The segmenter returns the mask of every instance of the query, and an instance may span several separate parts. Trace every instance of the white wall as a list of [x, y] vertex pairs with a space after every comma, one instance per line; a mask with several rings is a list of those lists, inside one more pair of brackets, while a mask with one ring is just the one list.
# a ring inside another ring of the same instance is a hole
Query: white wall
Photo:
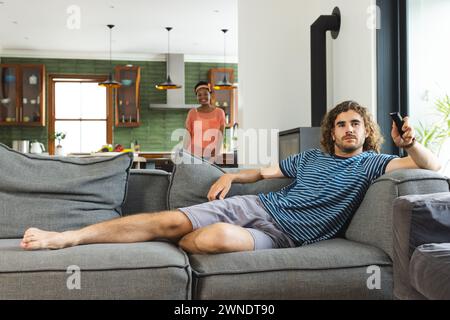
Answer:
[[[247, 0], [238, 2], [239, 46], [239, 123], [242, 129], [256, 128], [285, 130], [301, 126], [311, 126], [310, 69], [310, 25], [322, 14], [330, 14], [335, 6], [340, 6], [342, 17], [341, 32], [337, 40], [329, 40], [328, 75], [328, 93], [329, 109], [342, 100], [354, 99], [374, 110], [376, 105], [375, 46], [375, 29], [367, 28], [367, 21], [370, 17], [367, 10], [376, 0]], [[240, 162], [243, 158], [242, 140], [240, 142]], [[276, 152], [272, 152], [272, 162], [278, 161]]]
[[310, 122], [310, 77], [309, 28], [319, 10], [318, 1], [278, 0], [247, 0], [238, 2], [238, 13], [239, 35], [238, 39], [239, 57], [239, 81], [240, 103], [242, 114], [241, 124], [245, 128], [272, 128], [287, 129], [297, 126], [308, 126]]
[[328, 65], [329, 73], [329, 79], [328, 83], [332, 88], [332, 97], [329, 97], [329, 109], [339, 103], [346, 100], [352, 99], [369, 108], [376, 117], [376, 19], [375, 14], [372, 19], [371, 12], [375, 13], [375, 0], [321, 0], [321, 8], [324, 13], [331, 12], [335, 6], [339, 7], [341, 11], [341, 28], [339, 36], [335, 41], [328, 37], [331, 49], [332, 63]]

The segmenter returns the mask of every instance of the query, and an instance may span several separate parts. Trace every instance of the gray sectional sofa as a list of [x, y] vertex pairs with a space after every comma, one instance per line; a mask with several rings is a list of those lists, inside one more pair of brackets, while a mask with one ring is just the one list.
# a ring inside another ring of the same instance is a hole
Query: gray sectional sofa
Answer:
[[[400, 170], [380, 177], [369, 189], [360, 207], [344, 232], [337, 238], [298, 248], [265, 250], [258, 251], [211, 255], [189, 255], [174, 244], [164, 241], [158, 241], [130, 244], [102, 244], [84, 245], [60, 250], [24, 251], [19, 247], [20, 237], [14, 235], [9, 223], [9, 229], [0, 229], [0, 299], [169, 299], [173, 300], [202, 299], [393, 299], [393, 203], [396, 198], [404, 195], [449, 192], [449, 184], [446, 178], [436, 173], [423, 170]], [[122, 166], [129, 177], [126, 183], [125, 201], [121, 203], [122, 215], [129, 215], [142, 212], [153, 212], [206, 201], [205, 195], [212, 182], [225, 172], [220, 169], [205, 163], [176, 165], [173, 173], [156, 170], [131, 170], [126, 166]], [[290, 183], [291, 179], [273, 179], [245, 185], [235, 184], [230, 192], [230, 196], [237, 194], [253, 194], [275, 190]], [[75, 173], [82, 179], [95, 179], [95, 174], [103, 176], [98, 181], [106, 181], [106, 170], [97, 174], [95, 170], [83, 177], [85, 168], [64, 159], [61, 167], [77, 166]], [[55, 213], [50, 219], [56, 229], [68, 229], [63, 223], [67, 217]], [[0, 224], [8, 224], [6, 212], [12, 209], [3, 201], [0, 205]], [[8, 149], [15, 161], [36, 162], [38, 158], [46, 164], [48, 160], [30, 156], [26, 159]], [[120, 182], [116, 181], [102, 188], [92, 189], [91, 193], [112, 190]], [[0, 182], [0, 201], [10, 196], [6, 185]], [[73, 199], [73, 192], [60, 191], [57, 197]], [[17, 234], [21, 233], [26, 221], [18, 221]], [[31, 192], [27, 196], [41, 198], [45, 196]], [[61, 183], [56, 189], [61, 190], [66, 187]], [[32, 188], [38, 188], [29, 177]], [[28, 221], [37, 222], [36, 218], [29, 217]], [[47, 219], [46, 212], [41, 212], [43, 219]], [[94, 197], [94, 202], [101, 202], [99, 197]], [[69, 225], [73, 226], [74, 221], [67, 219]], [[89, 219], [84, 224], [95, 222]], [[68, 212], [67, 216], [77, 217]], [[81, 215], [87, 212], [82, 208]]]

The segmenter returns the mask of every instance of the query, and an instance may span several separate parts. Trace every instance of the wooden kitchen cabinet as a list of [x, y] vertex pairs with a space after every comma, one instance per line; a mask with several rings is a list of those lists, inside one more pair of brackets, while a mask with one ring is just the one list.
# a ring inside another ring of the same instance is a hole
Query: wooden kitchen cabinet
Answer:
[[211, 68], [208, 73], [208, 80], [211, 85], [212, 92], [211, 95], [211, 103], [217, 107], [223, 108], [226, 118], [226, 127], [228, 128], [233, 127], [234, 124], [237, 123], [237, 117], [236, 113], [237, 107], [237, 89], [235, 88], [231, 90], [214, 90], [213, 86], [218, 82], [223, 80], [225, 72], [229, 82], [234, 84], [234, 69], [230, 68]]
[[115, 66], [115, 80], [121, 83], [121, 87], [117, 88], [116, 94], [115, 123], [116, 127], [138, 127], [140, 124], [140, 98], [139, 94], [140, 78], [140, 67], [136, 66]]
[[21, 64], [0, 64], [0, 126], [45, 126], [45, 69], [44, 65]]

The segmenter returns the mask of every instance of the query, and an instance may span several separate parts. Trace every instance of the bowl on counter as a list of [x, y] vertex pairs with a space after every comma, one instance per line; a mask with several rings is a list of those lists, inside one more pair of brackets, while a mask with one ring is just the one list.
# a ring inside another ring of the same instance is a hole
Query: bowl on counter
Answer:
[[130, 86], [131, 85], [133, 81], [130, 79], [124, 79], [120, 81], [122, 82], [121, 83], [126, 86]]

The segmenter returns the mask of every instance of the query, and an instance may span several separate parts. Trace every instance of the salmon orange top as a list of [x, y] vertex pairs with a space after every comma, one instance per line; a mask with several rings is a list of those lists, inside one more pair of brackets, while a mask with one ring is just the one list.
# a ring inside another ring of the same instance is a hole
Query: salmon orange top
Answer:
[[186, 121], [186, 127], [190, 134], [191, 139], [190, 144], [190, 152], [195, 155], [200, 156], [215, 156], [215, 147], [217, 139], [221, 137], [222, 134], [220, 128], [225, 125], [225, 112], [220, 108], [216, 108], [210, 112], [199, 112], [196, 108], [192, 108], [189, 112]]

